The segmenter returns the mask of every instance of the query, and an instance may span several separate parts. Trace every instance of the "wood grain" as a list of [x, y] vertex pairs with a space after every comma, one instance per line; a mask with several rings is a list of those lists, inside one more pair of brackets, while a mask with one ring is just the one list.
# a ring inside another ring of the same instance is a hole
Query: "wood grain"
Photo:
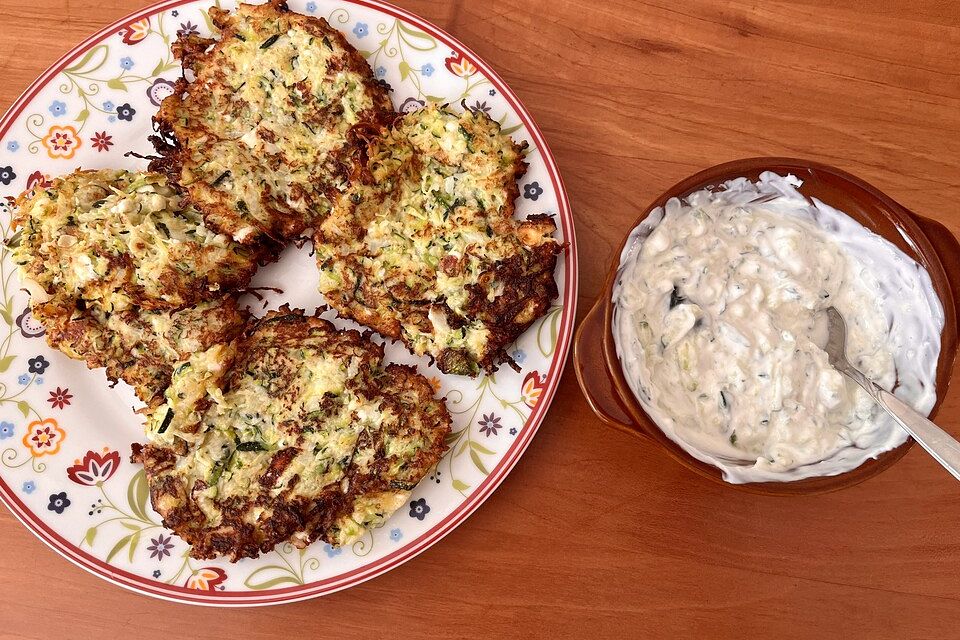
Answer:
[[[840, 638], [957, 637], [960, 620], [960, 492], [956, 483], [918, 449], [880, 477], [839, 494], [782, 500], [745, 494], [700, 480], [654, 448], [604, 427], [589, 412], [570, 368], [539, 436], [502, 488], [465, 524], [415, 561], [356, 588], [316, 601], [259, 610], [213, 611], [156, 601], [115, 588], [71, 565], [41, 544], [5, 510], [0, 510], [0, 636], [13, 638], [120, 637], [274, 637], [304, 634], [370, 638], [503, 637], [701, 637]], [[615, 246], [640, 211], [664, 189], [700, 168], [747, 155], [790, 155], [828, 162], [865, 178], [908, 207], [960, 231], [960, 5], [949, 0], [674, 0], [579, 2], [564, 0], [406, 1], [401, 3], [463, 40], [501, 72], [532, 112], [553, 148], [574, 204], [581, 260], [581, 318], [597, 294]], [[142, 5], [136, 0], [1, 0], [0, 13], [0, 109], [5, 108], [37, 75], [77, 41]], [[947, 402], [939, 422], [960, 433], [960, 389]]]

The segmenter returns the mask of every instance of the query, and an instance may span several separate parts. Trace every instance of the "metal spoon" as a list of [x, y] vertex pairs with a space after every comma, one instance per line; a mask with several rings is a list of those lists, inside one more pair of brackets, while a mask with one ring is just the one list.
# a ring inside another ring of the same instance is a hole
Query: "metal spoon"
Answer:
[[952, 474], [956, 479], [960, 480], [960, 443], [947, 433], [891, 393], [881, 388], [848, 362], [846, 355], [846, 325], [841, 315], [833, 306], [826, 310], [828, 321], [829, 332], [826, 349], [831, 365], [857, 383], [906, 431], [938, 462]]

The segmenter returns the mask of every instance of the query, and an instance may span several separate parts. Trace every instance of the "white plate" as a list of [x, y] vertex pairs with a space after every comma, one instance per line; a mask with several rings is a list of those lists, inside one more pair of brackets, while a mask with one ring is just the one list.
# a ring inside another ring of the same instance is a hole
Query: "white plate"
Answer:
[[[218, 605], [260, 605], [300, 600], [347, 588], [399, 565], [438, 541], [477, 508], [503, 480], [533, 438], [557, 386], [572, 335], [577, 287], [576, 251], [572, 215], [555, 163], [535, 123], [503, 81], [468, 49], [430, 24], [396, 7], [370, 0], [313, 0], [290, 3], [293, 10], [325, 18], [365, 55], [378, 76], [390, 83], [398, 110], [415, 109], [432, 100], [485, 110], [518, 140], [527, 140], [531, 149], [517, 207], [519, 216], [544, 212], [557, 216], [559, 237], [569, 244], [556, 271], [560, 295], [547, 315], [517, 341], [514, 356], [523, 369], [519, 374], [504, 366], [496, 375], [473, 380], [443, 374], [398, 346], [387, 345], [387, 359], [416, 365], [446, 396], [455, 421], [450, 452], [415, 491], [409, 504], [380, 528], [347, 549], [333, 549], [319, 542], [301, 551], [288, 544], [257, 559], [238, 562], [192, 560], [186, 544], [163, 528], [150, 506], [141, 468], [129, 462], [130, 444], [143, 439], [134, 396], [123, 384], [110, 390], [103, 375], [47, 347], [5, 251], [0, 268], [0, 498], [27, 527], [65, 557], [105, 579], [138, 592], [183, 602]], [[209, 2], [171, 1], [157, 4], [108, 27], [75, 48], [33, 83], [0, 122], [0, 232], [8, 236], [10, 219], [3, 196], [15, 196], [32, 183], [82, 167], [143, 167], [146, 162], [123, 155], [128, 151], [150, 154], [151, 117], [181, 72], [169, 49], [179, 30], [211, 31], [206, 14]], [[316, 291], [317, 271], [307, 247], [287, 249], [280, 262], [260, 270], [254, 284], [281, 287], [285, 293], [268, 297], [268, 309], [286, 302], [311, 311], [324, 301]], [[250, 304], [259, 314], [263, 306], [251, 298]]]

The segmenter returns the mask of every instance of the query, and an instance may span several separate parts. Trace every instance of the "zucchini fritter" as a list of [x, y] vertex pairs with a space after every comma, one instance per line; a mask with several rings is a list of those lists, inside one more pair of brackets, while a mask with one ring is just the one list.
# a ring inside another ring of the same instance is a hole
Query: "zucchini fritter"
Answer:
[[196, 210], [184, 204], [164, 175], [113, 170], [87, 170], [56, 179], [48, 188], [37, 188], [20, 196], [12, 226], [20, 231], [9, 245], [23, 281], [34, 302], [42, 302], [55, 295], [72, 296], [106, 310], [123, 310], [135, 305], [147, 309], [174, 309], [221, 296], [248, 283], [263, 256], [263, 251], [237, 244], [228, 237], [209, 230]]
[[232, 340], [246, 328], [249, 313], [238, 306], [237, 298], [233, 295], [176, 311], [162, 310], [145, 310], [134, 308], [106, 313], [96, 306], [87, 307], [72, 297], [60, 295], [42, 303], [33, 303], [32, 314], [45, 326], [47, 343], [70, 357], [85, 361], [90, 368], [106, 367], [107, 378], [112, 381], [122, 380], [132, 386], [140, 399], [149, 405], [162, 400], [162, 394], [169, 384], [175, 363], [216, 344]]
[[522, 222], [513, 219], [518, 178], [527, 170], [522, 157], [523, 147], [501, 132], [498, 124], [482, 113], [466, 112], [459, 116], [443, 107], [433, 106], [398, 119], [394, 125], [369, 138], [355, 172], [362, 178], [337, 200], [331, 215], [316, 228], [315, 247], [320, 273], [320, 289], [330, 305], [343, 315], [371, 327], [388, 337], [401, 339], [416, 355], [431, 354], [442, 372], [474, 376], [482, 369], [493, 372], [501, 361], [510, 361], [504, 349], [544, 313], [558, 292], [553, 273], [561, 246], [552, 236], [557, 226], [548, 215], [535, 215]]
[[148, 414], [147, 433], [150, 444], [135, 448], [134, 459], [144, 463], [154, 508], [163, 518], [164, 524], [192, 545], [193, 557], [254, 557], [287, 540], [301, 548], [319, 538], [333, 545], [349, 544], [369, 528], [380, 526], [408, 498], [410, 491], [442, 456], [451, 420], [443, 401], [434, 399], [432, 386], [413, 367], [381, 363], [384, 349], [356, 331], [339, 331], [328, 321], [285, 308], [267, 314], [232, 344], [215, 346], [177, 366], [164, 403]]
[[278, 240], [294, 238], [330, 209], [330, 199], [347, 186], [346, 158], [352, 154], [351, 129], [389, 121], [394, 115], [386, 86], [376, 81], [366, 60], [326, 20], [290, 12], [284, 3], [276, 0], [260, 6], [241, 4], [235, 14], [213, 7], [208, 13], [219, 32], [219, 39], [205, 39], [195, 35], [183, 35], [174, 46], [175, 53], [196, 80], [179, 79], [175, 93], [164, 100], [155, 119], [160, 135], [151, 139], [162, 158], [151, 163], [151, 168], [166, 172], [183, 186], [211, 225], [245, 244], [265, 235]]

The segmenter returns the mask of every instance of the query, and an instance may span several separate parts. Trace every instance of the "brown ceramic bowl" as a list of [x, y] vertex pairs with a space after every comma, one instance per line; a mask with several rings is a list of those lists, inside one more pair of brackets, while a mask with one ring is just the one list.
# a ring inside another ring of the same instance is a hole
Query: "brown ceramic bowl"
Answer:
[[[633, 229], [655, 208], [662, 206], [671, 198], [678, 197], [739, 177], [757, 180], [761, 172], [791, 173], [803, 180], [801, 193], [819, 199], [851, 216], [867, 228], [886, 238], [927, 269], [944, 308], [945, 316], [941, 353], [937, 371], [938, 400], [931, 414], [934, 418], [948, 390], [957, 350], [960, 291], [960, 245], [943, 225], [915, 214], [863, 181], [843, 171], [815, 162], [784, 158], [752, 158], [722, 164], [703, 171], [673, 186], [646, 208]], [[646, 414], [636, 400], [624, 377], [617, 355], [611, 325], [613, 305], [611, 295], [620, 257], [628, 236], [627, 232], [607, 278], [600, 298], [579, 327], [574, 343], [574, 365], [580, 385], [592, 409], [603, 422], [661, 446], [675, 459], [698, 474], [735, 488], [757, 493], [781, 495], [798, 495], [828, 492], [855, 485], [879, 473], [901, 459], [913, 444], [913, 439], [843, 474], [792, 481], [739, 484], [724, 483], [719, 469], [694, 458], [666, 436]]]

